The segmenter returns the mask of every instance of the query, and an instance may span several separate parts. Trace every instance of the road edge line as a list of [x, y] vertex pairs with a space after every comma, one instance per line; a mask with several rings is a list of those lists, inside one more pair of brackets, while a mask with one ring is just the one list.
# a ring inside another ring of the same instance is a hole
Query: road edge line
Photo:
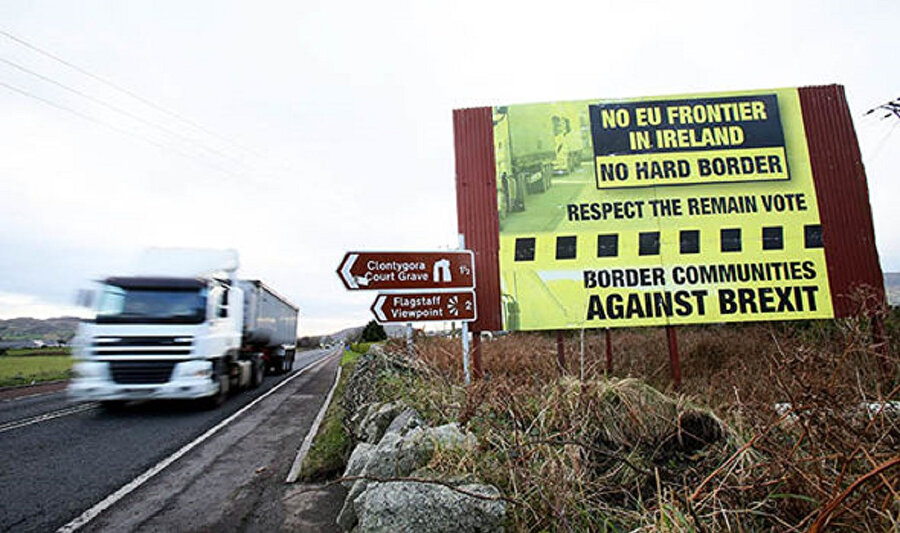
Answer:
[[152, 467], [68, 523], [57, 529], [57, 533], [70, 533], [76, 531], [94, 519], [107, 509], [151, 479], [160, 472], [242, 415], [260, 402], [315, 366], [321, 366], [329, 360], [330, 354], [300, 369], [295, 373], [224, 420]]
[[342, 371], [342, 366], [338, 364], [336, 375], [332, 386], [309, 431], [305, 437], [299, 449], [285, 482], [288, 483], [294, 483], [298, 478], [303, 461], [311, 448], [312, 442], [320, 426], [323, 421], [327, 410], [331, 403], [335, 391], [338, 385]]
[[47, 412], [23, 419], [14, 420], [0, 425], [0, 433], [10, 431], [35, 424], [96, 409], [100, 404], [93, 402], [68, 407]]

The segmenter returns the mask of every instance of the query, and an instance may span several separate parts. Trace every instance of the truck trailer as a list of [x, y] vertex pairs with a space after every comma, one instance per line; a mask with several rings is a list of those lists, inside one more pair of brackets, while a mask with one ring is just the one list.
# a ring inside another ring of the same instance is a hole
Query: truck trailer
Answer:
[[74, 375], [67, 389], [72, 401], [100, 401], [105, 407], [116, 408], [131, 400], [175, 399], [196, 400], [211, 406], [221, 405], [233, 389], [260, 386], [266, 373], [283, 374], [292, 367], [295, 355], [298, 308], [258, 280], [236, 279], [237, 253], [232, 251], [154, 249], [146, 253], [135, 274], [102, 279], [97, 295], [94, 318], [81, 324], [73, 341]]

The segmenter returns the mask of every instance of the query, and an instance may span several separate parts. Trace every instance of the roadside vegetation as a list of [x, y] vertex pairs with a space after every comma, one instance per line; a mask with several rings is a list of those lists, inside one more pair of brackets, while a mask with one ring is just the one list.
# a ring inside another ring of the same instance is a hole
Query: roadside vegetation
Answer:
[[0, 356], [21, 356], [25, 357], [34, 356], [70, 355], [71, 351], [69, 347], [43, 347], [41, 348], [31, 348], [9, 349], [0, 349]]
[[344, 395], [346, 384], [356, 364], [357, 359], [368, 350], [370, 343], [357, 343], [351, 345], [349, 350], [344, 350], [341, 361], [341, 377], [334, 394], [333, 400], [329, 406], [312, 446], [303, 463], [299, 478], [304, 481], [318, 481], [339, 476], [343, 470], [352, 448], [352, 442], [344, 430], [342, 424], [345, 412], [341, 399]]
[[[824, 531], [900, 531], [900, 311], [884, 315], [890, 347], [876, 344], [867, 319], [678, 328], [683, 380], [682, 391], [673, 391], [664, 331], [656, 328], [613, 330], [613, 372], [607, 375], [604, 332], [586, 332], [583, 380], [578, 332], [567, 333], [565, 367], [557, 363], [555, 334], [513, 334], [482, 344], [485, 379], [463, 388], [459, 339], [422, 337], [415, 341], [417, 373], [383, 376], [378, 385], [383, 400], [401, 399], [434, 424], [457, 422], [479, 437], [477, 454], [439, 453], [428, 466], [435, 476], [447, 479], [470, 475], [499, 487], [509, 502], [510, 531]], [[341, 475], [337, 461], [319, 478]], [[404, 342], [389, 343], [387, 350], [405, 354]], [[351, 445], [345, 436], [340, 448], [345, 459]]]
[[0, 387], [27, 385], [42, 382], [69, 379], [73, 359], [67, 355], [2, 355], [0, 359]]

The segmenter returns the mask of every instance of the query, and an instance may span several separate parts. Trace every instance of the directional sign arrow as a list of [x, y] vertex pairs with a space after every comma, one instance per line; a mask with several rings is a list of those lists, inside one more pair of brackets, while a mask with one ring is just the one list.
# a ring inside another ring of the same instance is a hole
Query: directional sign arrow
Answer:
[[372, 305], [371, 309], [378, 323], [398, 323], [428, 321], [458, 321], [467, 322], [476, 320], [476, 303], [474, 290], [463, 290], [461, 291], [422, 291], [386, 294], [379, 294]]
[[405, 290], [428, 289], [459, 289], [475, 287], [474, 254], [467, 250], [450, 251], [388, 252], [359, 251], [347, 252], [336, 271], [348, 290]]
[[388, 321], [386, 316], [383, 311], [383, 307], [387, 299], [387, 295], [378, 295], [376, 300], [372, 307], [372, 310], [374, 313], [378, 322], [383, 323]]
[[355, 289], [360, 289], [358, 284], [351, 272], [351, 270], [359, 255], [354, 253], [347, 253], [339, 268], [339, 275], [344, 282], [348, 289], [354, 290]]

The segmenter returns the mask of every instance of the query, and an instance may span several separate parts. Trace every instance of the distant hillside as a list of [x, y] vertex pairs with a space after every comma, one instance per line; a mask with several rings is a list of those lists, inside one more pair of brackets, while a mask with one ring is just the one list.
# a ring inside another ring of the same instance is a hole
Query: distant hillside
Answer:
[[900, 273], [896, 272], [891, 273], [884, 273], [884, 281], [889, 305], [894, 306], [900, 306]]
[[80, 319], [75, 317], [60, 317], [50, 319], [18, 318], [6, 320], [0, 320], [0, 340], [41, 340], [47, 342], [54, 342], [58, 340], [68, 340], [73, 337]]
[[[322, 336], [323, 339], [328, 339], [328, 342], [345, 341], [349, 338], [357, 338], [362, 332], [365, 326], [358, 326], [360, 327], [347, 328], [338, 332]], [[384, 329], [389, 338], [405, 336], [405, 326], [401, 325], [385, 325]]]

